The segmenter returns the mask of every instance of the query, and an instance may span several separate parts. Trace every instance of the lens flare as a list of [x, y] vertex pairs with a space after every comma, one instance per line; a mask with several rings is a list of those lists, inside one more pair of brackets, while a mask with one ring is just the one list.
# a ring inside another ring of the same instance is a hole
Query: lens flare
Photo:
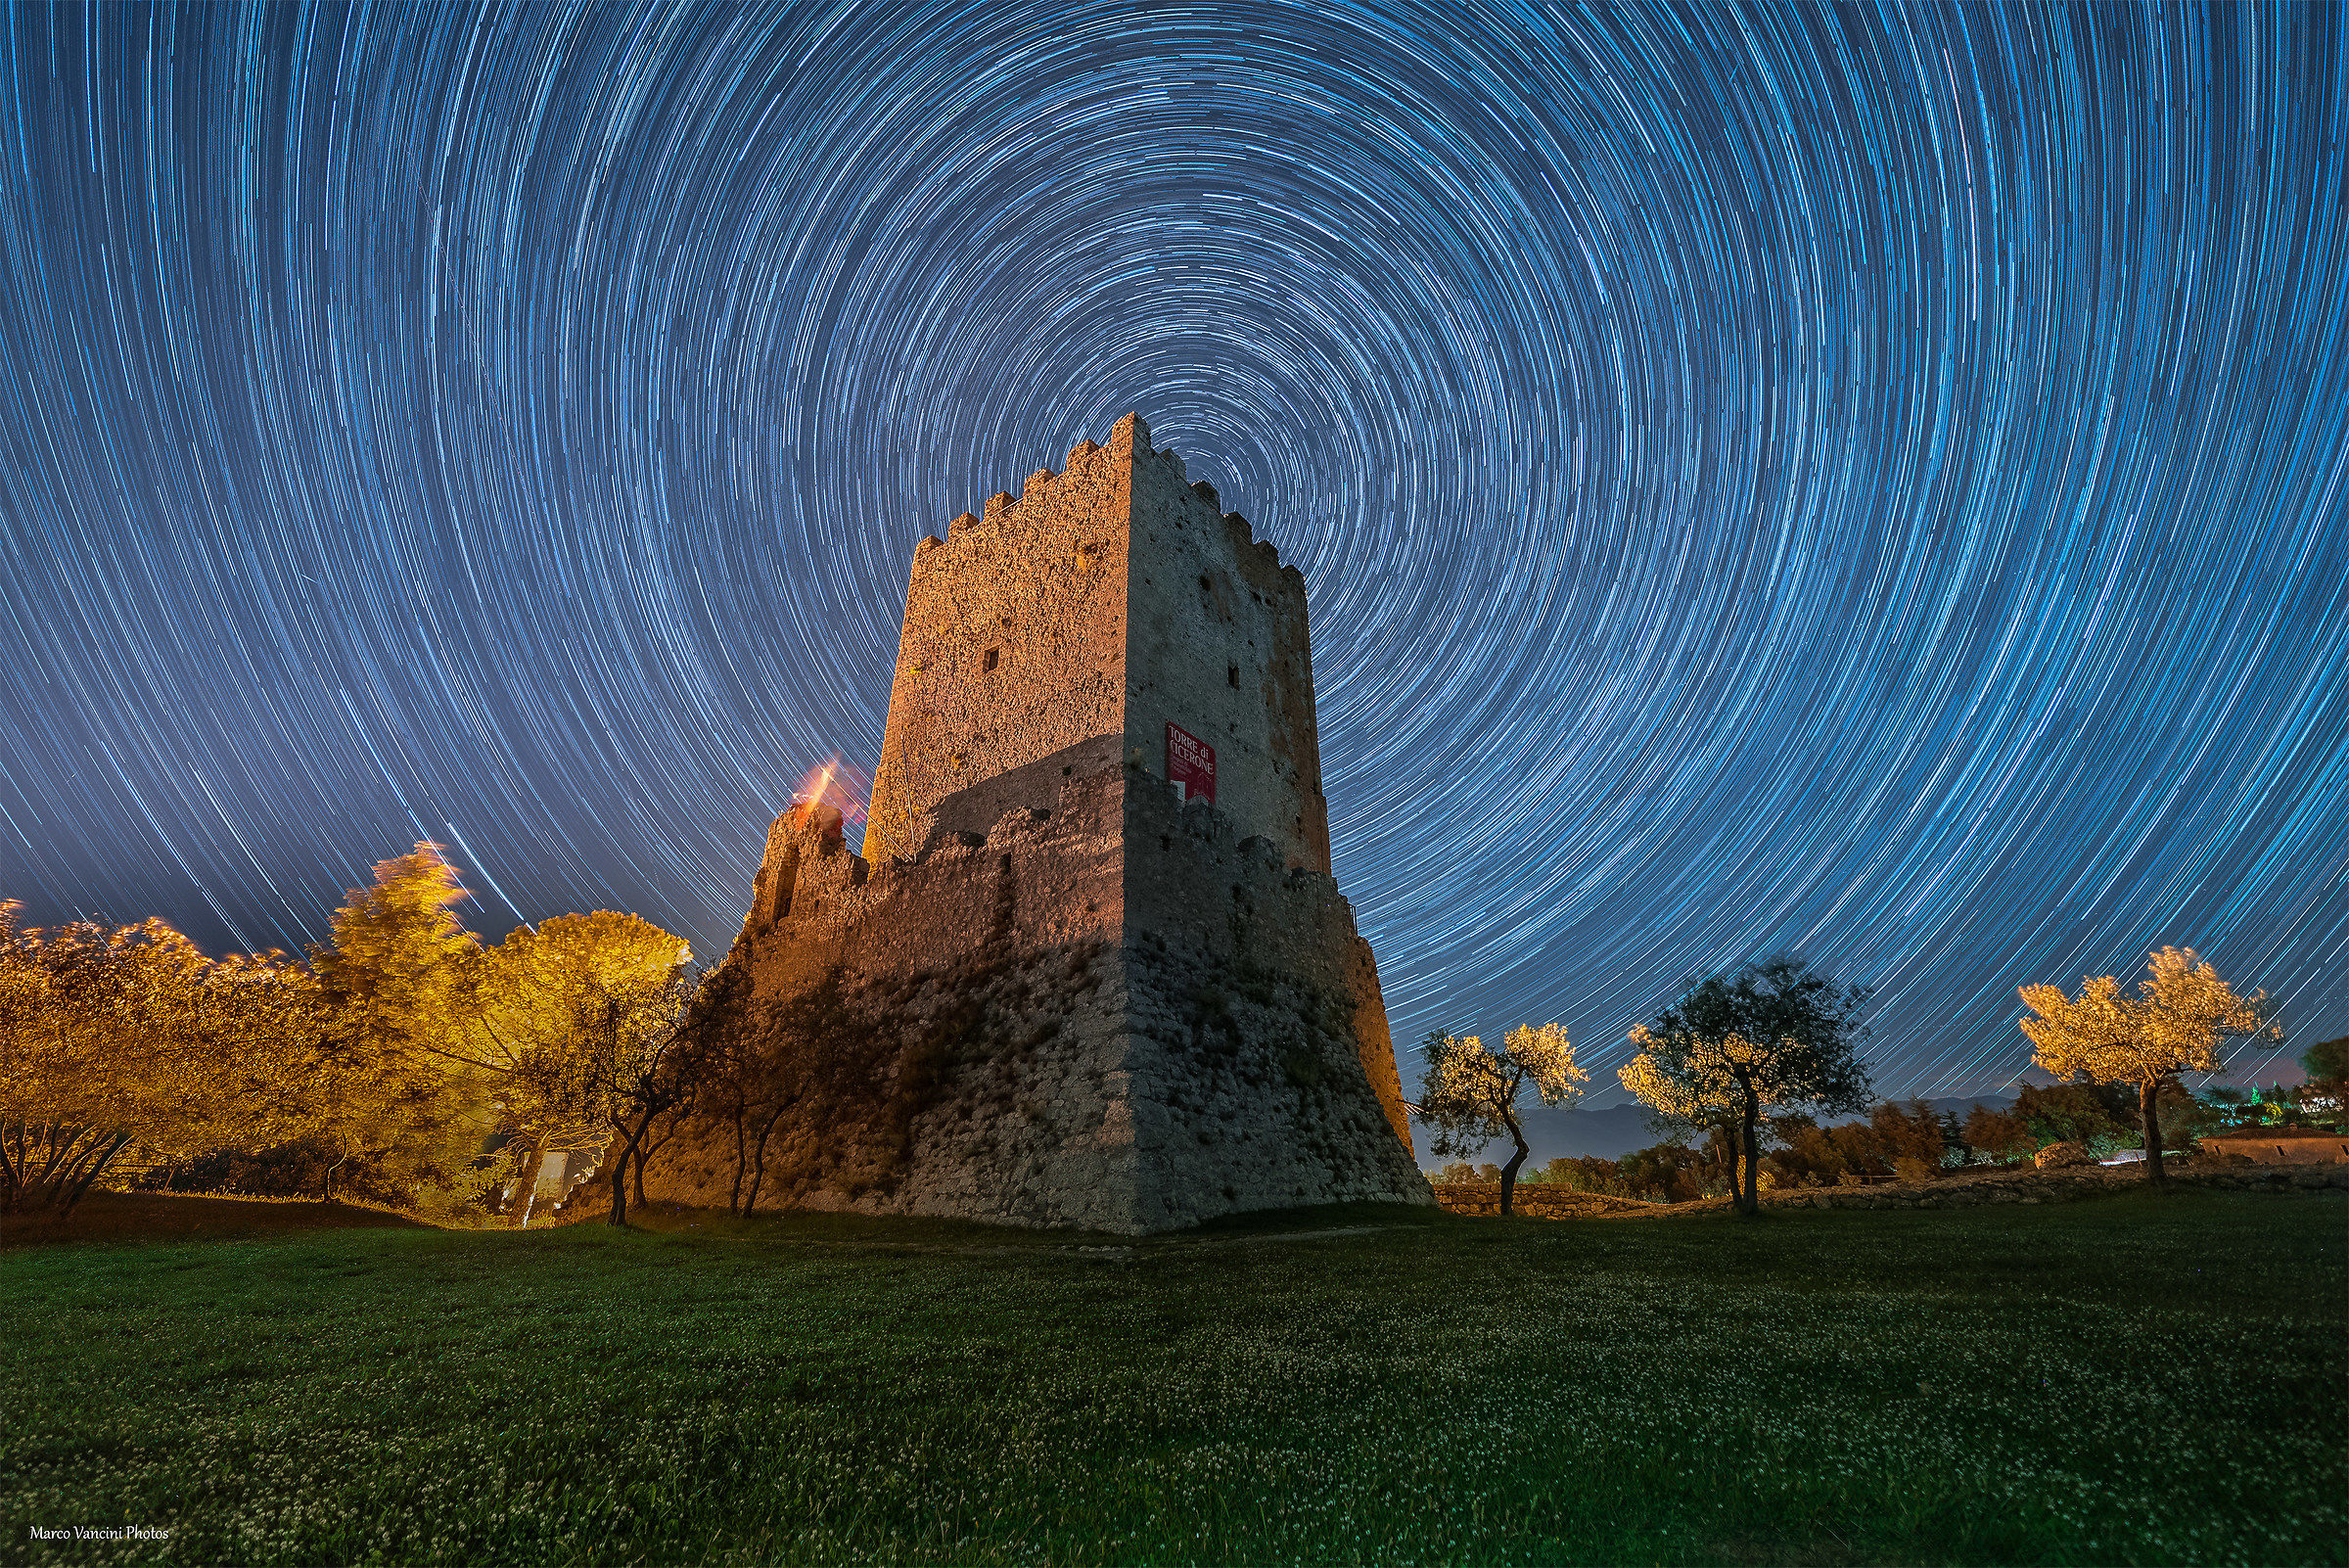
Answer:
[[807, 770], [793, 798], [794, 807], [827, 808], [838, 811], [844, 823], [861, 823], [865, 820], [870, 782], [869, 775], [849, 763], [836, 752], [822, 762]]

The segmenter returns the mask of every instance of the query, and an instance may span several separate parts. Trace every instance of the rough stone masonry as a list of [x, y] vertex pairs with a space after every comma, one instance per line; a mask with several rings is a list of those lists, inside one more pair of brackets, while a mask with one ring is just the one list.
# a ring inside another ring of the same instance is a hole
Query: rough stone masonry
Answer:
[[1171, 451], [1153, 451], [1145, 422], [1129, 414], [1103, 447], [1084, 440], [1058, 475], [1047, 469], [918, 544], [863, 855], [849, 852], [836, 811], [798, 806], [774, 822], [742, 933], [713, 978], [697, 1023], [738, 1065], [651, 1156], [644, 1185], [653, 1199], [720, 1207], [757, 1184], [759, 1205], [935, 1216], [1136, 1233], [1180, 1227], [1230, 1212], [1347, 1201], [1434, 1202], [1414, 1160], [1373, 958], [1330, 874], [1303, 579]]

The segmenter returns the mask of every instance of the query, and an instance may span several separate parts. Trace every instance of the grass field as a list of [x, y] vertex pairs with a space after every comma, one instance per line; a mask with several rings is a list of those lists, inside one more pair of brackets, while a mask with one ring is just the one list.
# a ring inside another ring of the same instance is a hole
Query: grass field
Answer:
[[[0, 1254], [9, 1323], [0, 1378], [0, 1559], [42, 1562], [1019, 1561], [1024, 1562], [2341, 1562], [2349, 1536], [2349, 1206], [2337, 1198], [2188, 1192], [2026, 1209], [1565, 1222], [1467, 1220], [1412, 1211], [1323, 1211], [1133, 1245], [915, 1222], [656, 1217], [653, 1232], [585, 1225], [524, 1234], [321, 1228], [257, 1239], [28, 1246]], [[168, 1528], [168, 1543], [31, 1540], [69, 1525]]]

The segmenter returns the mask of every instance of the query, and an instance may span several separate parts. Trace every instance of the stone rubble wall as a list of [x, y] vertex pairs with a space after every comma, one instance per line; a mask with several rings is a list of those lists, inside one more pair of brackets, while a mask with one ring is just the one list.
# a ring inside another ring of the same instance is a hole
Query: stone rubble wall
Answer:
[[[2077, 1201], [2143, 1187], [2149, 1182], [2141, 1165], [2125, 1168], [2093, 1167], [2047, 1171], [2017, 1168], [1963, 1172], [1923, 1183], [1887, 1182], [1857, 1186], [1772, 1189], [1758, 1195], [1763, 1208], [1875, 1209], [1923, 1209]], [[1727, 1210], [1732, 1201], [1725, 1196], [1672, 1204], [1576, 1192], [1552, 1184], [1519, 1182], [1512, 1199], [1514, 1212], [1534, 1218], [1645, 1218]], [[2349, 1192], [2349, 1166], [2213, 1166], [2188, 1159], [2171, 1165], [2168, 1175], [2174, 1184], [2237, 1190]], [[1499, 1215], [1499, 1182], [1437, 1183], [1437, 1200], [1448, 1212], [1478, 1216]]]
[[1280, 846], [1200, 803], [1178, 805], [1168, 787], [1145, 777], [1127, 796], [1128, 1001], [1137, 1126], [1149, 1169], [1144, 1190], [1166, 1193], [1165, 1208], [1151, 1218], [1168, 1225], [1192, 1224], [1221, 1213], [1354, 1201], [1433, 1203], [1413, 1155], [1374, 964], [1332, 877], [1285, 863]]
[[[1124, 768], [1064, 780], [1053, 808], [1007, 811], [985, 836], [935, 828], [918, 854], [874, 866], [847, 850], [834, 819], [788, 812], [772, 832], [752, 913], [713, 985], [719, 1025], [742, 1033], [793, 1107], [770, 1139], [760, 1205], [936, 1216], [1134, 1233], [1178, 1227], [1236, 1211], [1355, 1200], [1434, 1201], [1411, 1159], [1373, 965], [1329, 876], [1283, 866], [1277, 848], [1201, 804], [1179, 807], [1163, 781]], [[647, 1165], [649, 1199], [723, 1208], [736, 1181], [732, 1124], [704, 1108]]]

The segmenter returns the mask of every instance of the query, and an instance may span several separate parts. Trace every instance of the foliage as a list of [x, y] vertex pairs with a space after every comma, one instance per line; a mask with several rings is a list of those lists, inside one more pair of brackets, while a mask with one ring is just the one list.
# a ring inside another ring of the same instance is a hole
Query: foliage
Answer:
[[[553, 1149], [599, 1148], [612, 1139], [614, 1106], [643, 1104], [648, 1082], [674, 1104], [678, 1075], [644, 1061], [665, 1054], [687, 990], [677, 978], [683, 945], [629, 915], [560, 916], [485, 954], [452, 913], [465, 893], [436, 845], [378, 864], [372, 887], [352, 891], [308, 965], [276, 952], [209, 959], [160, 920], [115, 928], [93, 918], [47, 930], [22, 928], [17, 903], [0, 901], [0, 1208], [69, 1208], [96, 1183], [133, 1178], [155, 1188], [230, 1187], [280, 1194], [346, 1192], [447, 1217], [485, 1198], [504, 1169]], [[502, 1159], [484, 1152], [506, 1138]]]
[[2349, 1110], [2349, 1035], [2316, 1042], [2301, 1053], [2300, 1062], [2308, 1080], [2297, 1098], [2300, 1104], [2314, 1112], [2328, 1113], [2336, 1119]]
[[[0, 1513], [16, 1561], [85, 1568], [162, 1556], [155, 1543], [30, 1540], [28, 1525], [82, 1518], [166, 1523], [176, 1562], [1123, 1563], [2331, 1562], [2349, 1532], [2338, 1391], [2349, 1378], [2349, 1292], [2337, 1199], [2188, 1191], [2177, 1197], [1885, 1214], [1797, 1211], [1757, 1226], [1707, 1219], [1500, 1225], [1411, 1211], [1265, 1219], [1260, 1227], [1079, 1250], [1065, 1236], [848, 1216], [677, 1217], [667, 1233], [577, 1225], [540, 1233], [319, 1230], [218, 1245], [52, 1246], [0, 1252], [13, 1329], [0, 1353], [0, 1466], [14, 1478]], [[1505, 1280], [1506, 1312], [1474, 1311], [1461, 1280]], [[308, 1220], [318, 1206], [253, 1206]]]
[[698, 1078], [686, 1020], [697, 983], [683, 971], [691, 952], [683, 942], [633, 916], [602, 912], [550, 920], [531, 938], [516, 932], [490, 985], [493, 1000], [482, 1016], [504, 1020], [503, 1041], [484, 1062], [503, 1082], [508, 1118], [534, 1143], [608, 1148], [612, 1225], [624, 1225], [630, 1179], [641, 1187], [643, 1163], [655, 1146], [654, 1122], [688, 1106]]
[[2137, 997], [2123, 997], [2118, 979], [2108, 976], [2088, 978], [2077, 997], [2067, 997], [2057, 986], [2036, 985], [2021, 988], [2022, 1000], [2039, 1016], [2020, 1020], [2021, 1029], [2035, 1046], [2035, 1065], [2060, 1079], [2084, 1078], [2100, 1084], [2135, 1084], [2140, 1092], [2141, 1125], [2153, 1179], [2164, 1179], [2158, 1103], [2161, 1089], [2181, 1073], [2221, 1074], [2225, 1069], [2219, 1048], [2227, 1038], [2264, 1035], [2280, 1039], [2280, 1031], [2269, 1023], [2265, 992], [2241, 998], [2191, 949], [2163, 947], [2152, 954]]
[[276, 953], [208, 961], [185, 937], [157, 919], [118, 928], [91, 918], [47, 930], [20, 928], [16, 903], [0, 903], [0, 1212], [21, 1207], [69, 1209], [119, 1161], [168, 1166], [214, 1147], [257, 1149], [297, 1131], [310, 1116], [323, 1080], [318, 1048], [321, 1015], [317, 990], [307, 973]]
[[483, 1156], [491, 1129], [488, 1085], [466, 1052], [472, 1011], [469, 986], [479, 959], [479, 946], [452, 910], [467, 896], [438, 846], [423, 841], [408, 854], [378, 863], [372, 887], [351, 890], [332, 920], [333, 941], [311, 954], [331, 1020], [337, 1093], [320, 1118], [323, 1132], [339, 1141], [346, 1158], [372, 1168], [372, 1180], [429, 1210], [466, 1208], [485, 1197], [497, 1175]]
[[1589, 1075], [1576, 1063], [1564, 1027], [1553, 1024], [1511, 1030], [1498, 1052], [1488, 1051], [1478, 1037], [1455, 1037], [1440, 1032], [1429, 1035], [1423, 1047], [1426, 1064], [1417, 1116], [1436, 1129], [1430, 1147], [1435, 1154], [1472, 1156], [1504, 1133], [1512, 1139], [1515, 1153], [1499, 1173], [1502, 1214], [1510, 1214], [1517, 1173], [1530, 1152], [1520, 1122], [1523, 1092], [1531, 1087], [1542, 1105], [1558, 1106], [1579, 1097]]
[[516, 930], [482, 957], [471, 972], [468, 1060], [495, 1080], [498, 1128], [510, 1140], [517, 1221], [528, 1222], [544, 1158], [558, 1152], [574, 1156], [598, 1153], [614, 1141], [626, 1118], [627, 1085], [639, 1080], [647, 1054], [662, 1049], [674, 1026], [677, 977], [691, 950], [683, 941], [633, 915], [600, 911], [557, 917]]
[[1865, 1102], [1867, 1082], [1854, 1049], [1867, 1032], [1860, 1017], [1866, 993], [1861, 987], [1838, 988], [1795, 959], [1774, 959], [1698, 983], [1674, 1006], [1630, 1033], [1637, 1053], [1618, 1073], [1625, 1087], [1649, 1108], [1659, 1128], [1709, 1131], [1736, 1127], [1743, 1181], [1736, 1198], [1749, 1215], [1758, 1209], [1761, 1123], [1766, 1113], [1811, 1106], [1825, 1110], [1857, 1109]]
[[2003, 1111], [1987, 1106], [1975, 1106], [1969, 1110], [1962, 1130], [1964, 1144], [2003, 1163], [2025, 1158], [2036, 1151], [2038, 1143], [2027, 1121], [2014, 1111]]

